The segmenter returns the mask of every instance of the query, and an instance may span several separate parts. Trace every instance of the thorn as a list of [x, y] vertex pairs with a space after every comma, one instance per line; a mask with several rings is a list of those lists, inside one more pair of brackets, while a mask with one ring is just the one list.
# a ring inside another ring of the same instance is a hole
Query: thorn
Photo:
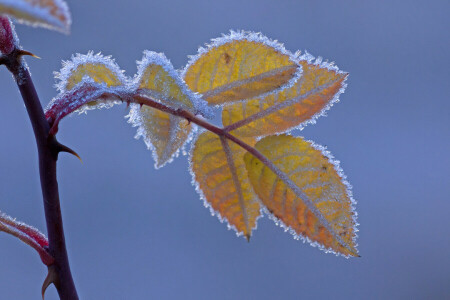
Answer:
[[140, 108], [142, 108], [143, 104], [144, 103], [140, 103]]
[[43, 283], [41, 291], [42, 299], [45, 300], [45, 293], [47, 288], [52, 284], [54, 284], [57, 278], [56, 273], [53, 266], [48, 268], [48, 273]]
[[131, 102], [130, 101], [126, 101], [126, 108], [128, 109], [130, 105]]
[[38, 59], [42, 59], [40, 57], [28, 51], [24, 50], [18, 50], [18, 55], [21, 56], [25, 56], [23, 55], [30, 56], [31, 56]]
[[79, 159], [82, 164], [83, 162], [81, 158], [75, 151], [68, 147], [64, 145], [57, 142], [58, 143], [57, 148], [58, 148], [58, 152], [64, 152], [69, 153], [75, 156]]

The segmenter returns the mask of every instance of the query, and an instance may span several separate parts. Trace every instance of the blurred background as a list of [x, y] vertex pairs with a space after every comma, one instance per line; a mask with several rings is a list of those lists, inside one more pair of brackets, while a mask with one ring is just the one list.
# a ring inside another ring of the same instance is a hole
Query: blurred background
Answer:
[[[69, 155], [61, 154], [58, 167], [65, 230], [73, 274], [81, 299], [450, 299], [450, 158], [449, 1], [237, 1], [169, 1], [111, 0], [107, 1], [67, 0], [74, 18], [71, 36], [20, 25], [16, 27], [22, 46], [40, 56], [41, 60], [27, 59], [38, 92], [45, 106], [56, 94], [53, 75], [72, 54], [93, 51], [113, 56], [129, 77], [136, 73], [136, 60], [140, 60], [144, 49], [164, 52], [176, 68], [183, 68], [188, 55], [196, 53], [198, 46], [233, 29], [260, 31], [269, 37], [281, 41], [291, 51], [301, 49], [334, 62], [350, 74], [347, 91], [324, 118], [296, 133], [325, 146], [336, 156], [353, 186], [359, 215], [359, 247], [361, 258], [347, 259], [328, 254], [294, 239], [266, 217], [261, 219], [250, 243], [238, 237], [207, 210], [192, 186], [186, 157], [181, 157], [156, 172], [152, 158], [142, 140], [134, 140], [135, 130], [123, 119], [127, 112], [124, 105], [65, 119], [60, 125], [59, 140], [77, 151], [83, 159], [83, 164]], [[0, 68], [0, 210], [46, 232], [38, 173], [36, 148], [30, 124], [16, 86], [6, 68]], [[5, 234], [0, 234], [0, 299], [40, 299], [40, 289], [47, 272], [33, 249]], [[57, 299], [56, 289], [50, 287], [46, 299]]]

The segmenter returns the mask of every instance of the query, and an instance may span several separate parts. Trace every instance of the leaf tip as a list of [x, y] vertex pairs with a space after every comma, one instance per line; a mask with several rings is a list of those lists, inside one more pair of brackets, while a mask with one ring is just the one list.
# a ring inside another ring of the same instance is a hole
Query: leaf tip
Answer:
[[248, 243], [250, 243], [250, 241], [251, 235], [249, 234], [245, 234], [245, 237]]

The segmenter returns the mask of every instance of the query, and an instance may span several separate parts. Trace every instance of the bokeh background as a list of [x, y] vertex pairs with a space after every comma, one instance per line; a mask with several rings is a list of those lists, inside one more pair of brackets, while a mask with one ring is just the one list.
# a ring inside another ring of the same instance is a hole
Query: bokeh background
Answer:
[[[359, 246], [362, 259], [347, 259], [329, 254], [295, 240], [266, 217], [262, 219], [250, 243], [238, 237], [207, 210], [192, 186], [186, 157], [182, 157], [158, 171], [154, 169], [151, 155], [142, 141], [134, 139], [135, 129], [125, 122], [126, 106], [66, 118], [60, 125], [59, 139], [76, 150], [83, 158], [84, 164], [67, 155], [61, 155], [58, 167], [64, 222], [73, 273], [81, 299], [450, 299], [450, 160], [449, 1], [304, 1], [242, 0], [210, 1], [68, 0], [73, 16], [72, 34], [68, 36], [20, 25], [15, 26], [24, 48], [42, 56], [41, 60], [28, 59], [35, 84], [44, 105], [55, 95], [53, 72], [73, 54], [92, 50], [113, 56], [130, 77], [136, 72], [136, 64], [145, 49], [164, 52], [177, 69], [183, 67], [189, 54], [195, 54], [198, 46], [232, 29], [259, 31], [282, 42], [292, 51], [300, 49], [336, 62], [341, 69], [350, 72], [347, 91], [326, 117], [296, 133], [325, 146], [339, 159], [354, 188], [360, 225]], [[36, 147], [24, 106], [10, 74], [2, 67], [0, 76], [0, 210], [46, 232], [38, 175]], [[40, 288], [47, 271], [33, 250], [5, 234], [0, 234], [0, 299], [40, 299]], [[56, 289], [50, 287], [46, 299], [57, 299]]]

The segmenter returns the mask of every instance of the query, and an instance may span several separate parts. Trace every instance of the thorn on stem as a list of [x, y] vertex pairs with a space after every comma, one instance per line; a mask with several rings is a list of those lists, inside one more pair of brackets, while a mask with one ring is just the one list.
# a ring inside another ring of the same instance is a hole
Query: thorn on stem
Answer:
[[25, 56], [23, 55], [30, 56], [31, 56], [38, 59], [42, 59], [40, 57], [28, 51], [24, 50], [18, 50], [18, 51], [17, 55], [20, 56]]
[[69, 153], [75, 156], [83, 163], [82, 159], [81, 158], [75, 151], [68, 147], [64, 145], [57, 142], [57, 151], [60, 152], [64, 152]]
[[55, 284], [55, 283], [57, 279], [57, 275], [54, 266], [50, 266], [48, 269], [48, 273], [43, 283], [41, 291], [42, 299], [45, 300], [45, 294], [46, 290], [51, 284]]

